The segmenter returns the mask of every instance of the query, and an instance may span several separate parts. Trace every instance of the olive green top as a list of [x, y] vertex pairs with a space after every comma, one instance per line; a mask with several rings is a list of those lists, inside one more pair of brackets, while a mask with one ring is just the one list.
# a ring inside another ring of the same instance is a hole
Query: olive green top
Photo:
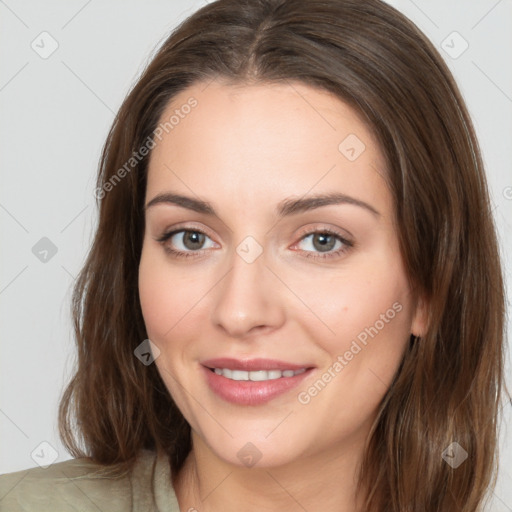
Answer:
[[53, 464], [46, 468], [37, 467], [0, 476], [0, 512], [7, 512], [90, 512], [126, 512], [130, 511], [179, 512], [178, 502], [171, 483], [170, 465], [166, 455], [147, 450], [143, 450], [138, 457], [132, 472], [124, 477], [117, 478], [93, 474], [102, 467], [85, 459], [75, 459]]

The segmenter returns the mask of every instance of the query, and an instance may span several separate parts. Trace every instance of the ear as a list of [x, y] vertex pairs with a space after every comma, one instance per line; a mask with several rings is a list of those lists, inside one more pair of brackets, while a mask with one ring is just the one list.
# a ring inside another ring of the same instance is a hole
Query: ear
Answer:
[[429, 305], [425, 297], [422, 295], [418, 297], [411, 325], [411, 333], [415, 336], [424, 337], [428, 329]]

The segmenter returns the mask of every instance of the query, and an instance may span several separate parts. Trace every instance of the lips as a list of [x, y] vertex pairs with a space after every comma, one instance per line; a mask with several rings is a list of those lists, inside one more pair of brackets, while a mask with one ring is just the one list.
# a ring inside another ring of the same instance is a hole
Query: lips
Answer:
[[229, 358], [218, 358], [201, 362], [202, 368], [208, 385], [213, 392], [225, 401], [239, 405], [258, 405], [263, 404], [292, 389], [309, 376], [314, 369], [311, 364], [298, 364], [275, 360], [261, 358], [248, 360], [240, 360]]

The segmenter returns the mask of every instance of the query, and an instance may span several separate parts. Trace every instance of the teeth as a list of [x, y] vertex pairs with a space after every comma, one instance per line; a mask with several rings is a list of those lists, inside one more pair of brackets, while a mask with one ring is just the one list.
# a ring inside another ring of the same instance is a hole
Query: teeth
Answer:
[[214, 371], [217, 375], [221, 375], [232, 380], [241, 381], [261, 381], [272, 380], [284, 377], [292, 377], [300, 374], [306, 371], [305, 367], [296, 371], [288, 370], [283, 371], [279, 370], [271, 370], [267, 371], [265, 370], [249, 371], [215, 368]]
[[249, 380], [249, 372], [247, 371], [233, 370], [232, 369], [230, 378], [233, 380], [238, 380], [236, 381], [243, 380]]

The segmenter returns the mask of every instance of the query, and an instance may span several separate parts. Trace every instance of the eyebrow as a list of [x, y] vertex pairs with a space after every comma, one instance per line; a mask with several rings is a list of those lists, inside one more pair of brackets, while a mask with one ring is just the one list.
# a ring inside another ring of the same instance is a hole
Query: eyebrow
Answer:
[[[304, 198], [294, 199], [290, 198], [282, 201], [276, 206], [275, 215], [280, 218], [316, 209], [324, 206], [346, 204], [358, 206], [370, 212], [376, 217], [380, 217], [380, 213], [375, 208], [363, 201], [341, 193], [331, 193], [327, 194], [320, 194]], [[158, 204], [172, 204], [200, 213], [220, 218], [210, 202], [174, 193], [168, 192], [159, 194], [149, 201], [144, 208], [144, 211]]]

